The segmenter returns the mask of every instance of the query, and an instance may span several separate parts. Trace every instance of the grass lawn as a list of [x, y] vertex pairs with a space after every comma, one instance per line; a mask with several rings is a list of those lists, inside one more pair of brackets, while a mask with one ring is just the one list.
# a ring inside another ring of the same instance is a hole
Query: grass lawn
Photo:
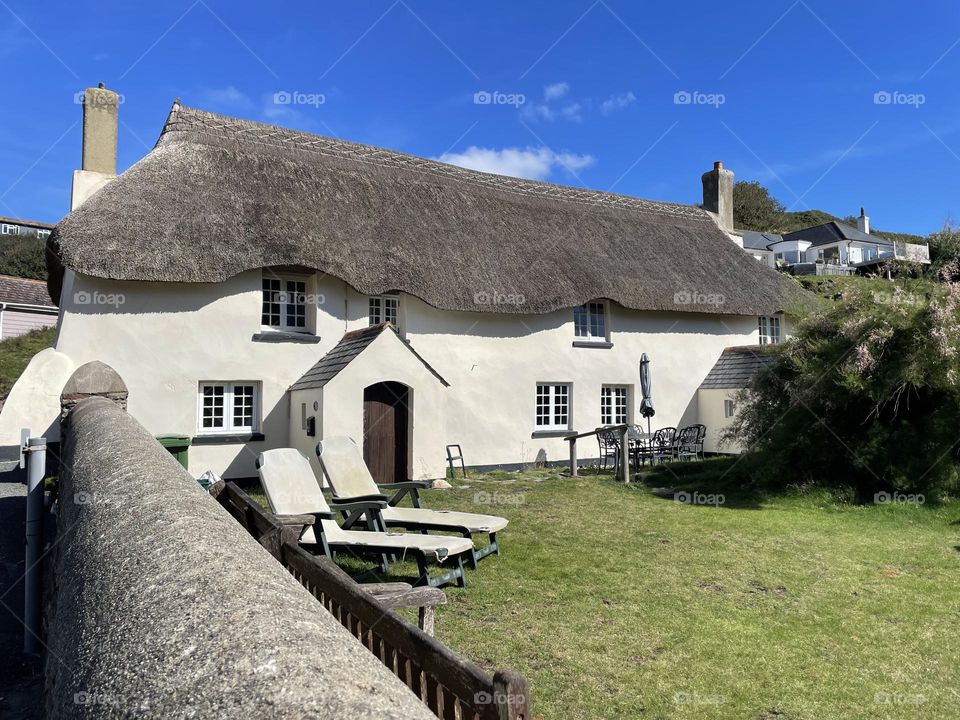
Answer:
[[[716, 484], [729, 459], [679, 465], [628, 488], [607, 475], [564, 478], [554, 469], [479, 475], [453, 481], [454, 489], [423, 492], [425, 506], [499, 514], [512, 521], [501, 537], [504, 554], [481, 561], [479, 571], [468, 571], [467, 589], [447, 588], [449, 603], [438, 609], [436, 637], [489, 670], [511, 666], [526, 675], [532, 685], [534, 717], [549, 720], [616, 718], [730, 718], [762, 720], [960, 717], [960, 595], [956, 592], [960, 557], [960, 505], [854, 505], [820, 491], [761, 497]], [[665, 486], [725, 495], [722, 505], [690, 505], [654, 495], [649, 487]], [[393, 565], [392, 580], [416, 577], [414, 563]]]
[[[487, 668], [514, 667], [531, 680], [535, 717], [548, 719], [647, 718], [960, 718], [960, 597], [957, 592], [960, 506], [855, 506], [816, 493], [767, 498], [728, 495], [723, 506], [693, 506], [655, 496], [645, 486], [623, 486], [608, 476], [560, 477], [556, 470], [520, 473], [492, 473], [455, 481], [455, 489], [424, 492], [426, 506], [502, 514], [512, 522], [502, 535], [503, 555], [483, 561], [465, 590], [448, 588], [449, 605], [439, 609], [436, 635], [448, 645]], [[695, 472], [682, 486], [696, 489], [699, 475]]]

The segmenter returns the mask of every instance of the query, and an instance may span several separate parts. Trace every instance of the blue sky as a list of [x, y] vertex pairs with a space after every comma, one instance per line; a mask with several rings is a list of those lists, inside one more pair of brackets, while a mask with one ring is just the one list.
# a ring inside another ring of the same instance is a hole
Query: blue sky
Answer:
[[495, 171], [662, 200], [691, 203], [700, 201], [700, 175], [719, 159], [741, 179], [760, 180], [790, 209], [820, 208], [844, 217], [865, 206], [875, 228], [926, 234], [939, 228], [948, 216], [960, 220], [960, 93], [960, 3], [948, 0], [905, 3], [811, 0], [639, 2], [620, 0], [542, 0], [459, 3], [418, 0], [360, 0], [351, 3], [184, 0], [156, 3], [97, 0], [72, 4], [0, 0], [0, 51], [7, 108], [0, 116], [0, 214], [54, 222], [68, 210], [70, 179], [80, 160], [81, 114], [74, 93], [100, 81], [122, 94], [119, 164], [125, 170], [153, 146], [174, 97], [192, 106]]

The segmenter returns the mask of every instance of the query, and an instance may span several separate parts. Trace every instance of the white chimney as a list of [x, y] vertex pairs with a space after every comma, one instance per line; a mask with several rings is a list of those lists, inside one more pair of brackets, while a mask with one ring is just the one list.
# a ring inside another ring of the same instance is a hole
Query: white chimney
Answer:
[[119, 95], [115, 92], [107, 90], [101, 82], [97, 88], [87, 88], [82, 95], [83, 117], [82, 169], [74, 171], [71, 200], [71, 209], [75, 209], [100, 188], [116, 176], [116, 168]]
[[862, 206], [860, 210], [860, 215], [857, 220], [857, 226], [860, 231], [866, 234], [870, 233], [869, 217], [865, 215], [864, 209]]

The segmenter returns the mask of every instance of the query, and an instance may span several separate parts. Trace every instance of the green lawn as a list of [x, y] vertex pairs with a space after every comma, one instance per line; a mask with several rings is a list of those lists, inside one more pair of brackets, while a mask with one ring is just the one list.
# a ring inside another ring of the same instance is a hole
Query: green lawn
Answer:
[[455, 481], [456, 489], [425, 492], [426, 506], [502, 514], [512, 521], [503, 537], [503, 556], [483, 561], [465, 590], [448, 589], [451, 602], [438, 612], [437, 636], [457, 651], [489, 668], [512, 666], [532, 682], [535, 716], [548, 719], [647, 718], [960, 718], [960, 598], [957, 593], [960, 506], [850, 506], [820, 494], [765, 498], [727, 496], [725, 506], [692, 506], [655, 496], [643, 486], [626, 487], [606, 476], [569, 479], [547, 470], [522, 473], [498, 473]]
[[[500, 514], [512, 522], [502, 535], [503, 555], [483, 560], [478, 571], [468, 571], [467, 589], [447, 588], [449, 603], [438, 611], [436, 637], [489, 670], [510, 666], [525, 674], [532, 686], [535, 717], [550, 720], [617, 718], [740, 718], [760, 720], [960, 717], [960, 597], [956, 591], [960, 557], [960, 505], [853, 505], [819, 492], [759, 497], [714, 483], [729, 460], [684, 464], [652, 478], [647, 483], [726, 494], [722, 505], [693, 506], [655, 495], [644, 485], [623, 486], [608, 475], [564, 478], [555, 470], [480, 475], [454, 481], [455, 489], [424, 492], [426, 506]], [[409, 564], [393, 566], [399, 580], [416, 568]]]

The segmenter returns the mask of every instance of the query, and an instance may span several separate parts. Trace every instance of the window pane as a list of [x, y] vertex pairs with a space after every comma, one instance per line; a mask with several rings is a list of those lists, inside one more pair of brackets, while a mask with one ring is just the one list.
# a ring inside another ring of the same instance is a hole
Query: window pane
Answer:
[[561, 426], [567, 425], [568, 421], [568, 388], [564, 385], [554, 386], [554, 425]]
[[293, 328], [305, 328], [305, 321], [306, 283], [303, 281], [296, 281], [288, 280], [285, 284], [284, 302], [286, 314], [285, 321], [285, 326]]
[[575, 336], [580, 337], [586, 337], [589, 333], [589, 324], [587, 307], [585, 305], [574, 308]]
[[373, 326], [379, 324], [382, 320], [383, 315], [381, 298], [377, 297], [371, 297], [369, 300], [369, 325]]
[[396, 326], [397, 324], [398, 310], [398, 299], [389, 297], [383, 298], [384, 316], [384, 321], [390, 322]]
[[280, 279], [264, 277], [262, 281], [262, 325], [272, 327], [279, 327], [281, 323], [281, 307], [280, 303], [281, 287]]
[[203, 387], [203, 396], [201, 426], [204, 428], [216, 429], [224, 427], [224, 393], [225, 387], [221, 385], [207, 385]]
[[254, 387], [251, 385], [235, 385], [233, 389], [233, 428], [253, 428], [254, 403]]
[[605, 307], [603, 303], [590, 303], [590, 336], [594, 338], [606, 338], [605, 325]]

